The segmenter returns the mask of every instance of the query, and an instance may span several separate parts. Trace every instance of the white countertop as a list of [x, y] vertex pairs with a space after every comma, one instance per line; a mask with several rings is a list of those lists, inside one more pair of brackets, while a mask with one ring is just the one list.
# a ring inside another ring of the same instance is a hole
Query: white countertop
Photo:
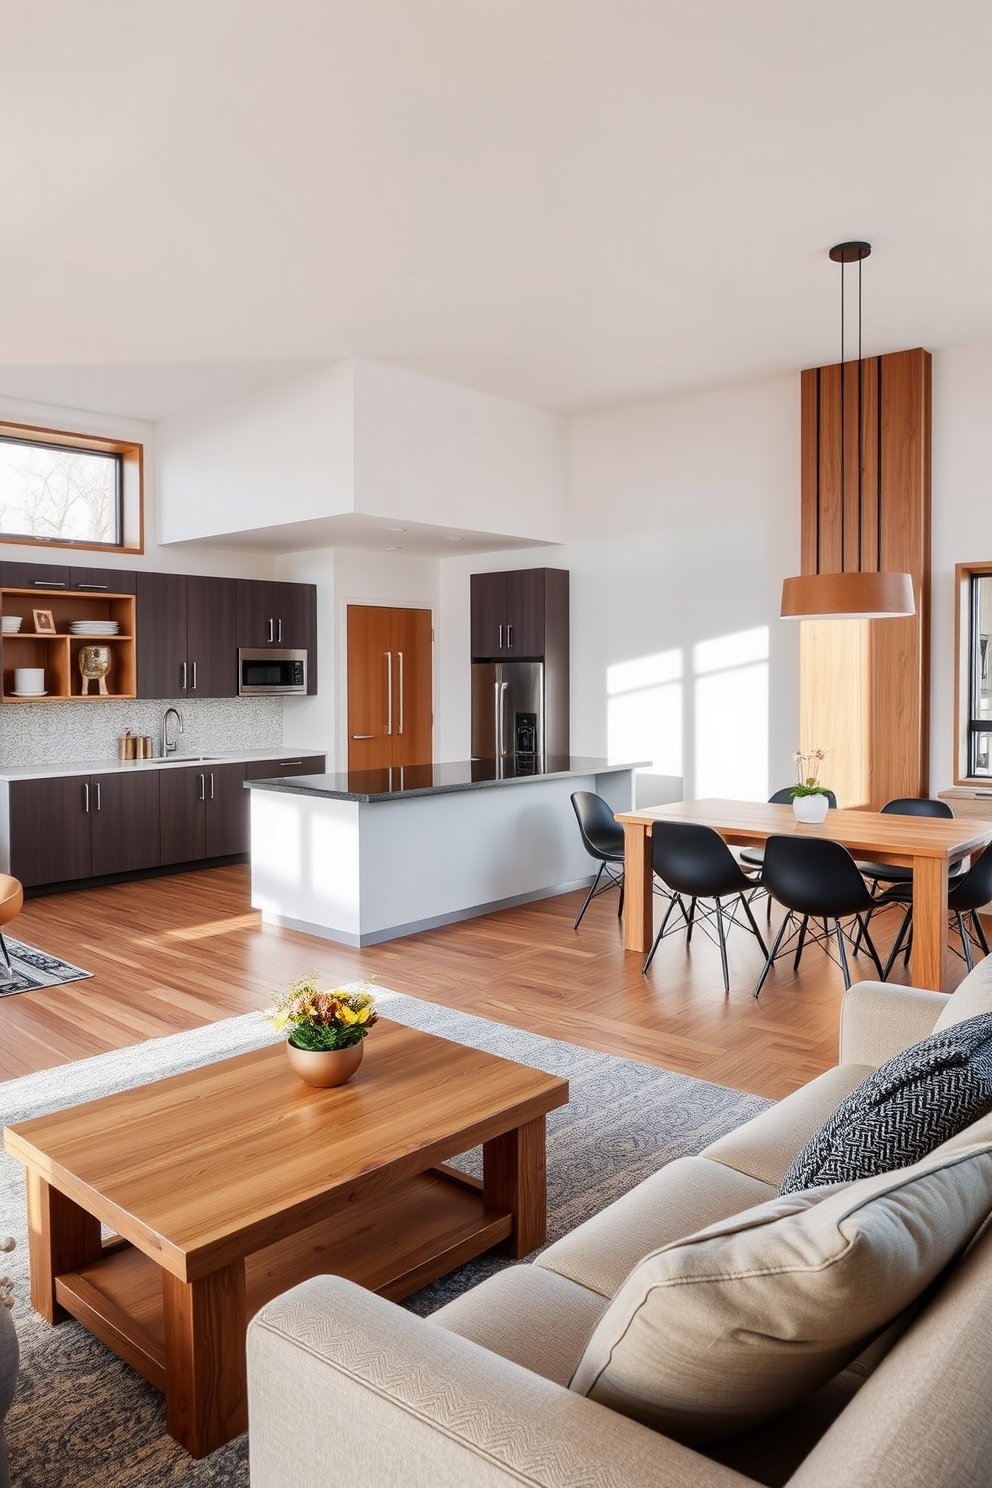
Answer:
[[0, 782], [107, 774], [156, 769], [169, 769], [181, 765], [246, 763], [258, 760], [295, 760], [328, 753], [324, 747], [301, 748], [271, 747], [261, 749], [233, 751], [208, 755], [193, 755], [173, 754], [166, 759], [160, 758], [122, 761], [113, 759], [103, 759], [17, 766], [0, 765]]

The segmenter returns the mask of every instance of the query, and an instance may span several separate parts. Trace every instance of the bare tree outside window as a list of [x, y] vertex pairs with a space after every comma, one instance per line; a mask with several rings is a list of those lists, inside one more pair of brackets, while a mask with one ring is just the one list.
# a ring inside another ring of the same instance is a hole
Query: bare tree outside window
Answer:
[[120, 542], [121, 459], [120, 455], [0, 439], [0, 532], [6, 535], [114, 545]]

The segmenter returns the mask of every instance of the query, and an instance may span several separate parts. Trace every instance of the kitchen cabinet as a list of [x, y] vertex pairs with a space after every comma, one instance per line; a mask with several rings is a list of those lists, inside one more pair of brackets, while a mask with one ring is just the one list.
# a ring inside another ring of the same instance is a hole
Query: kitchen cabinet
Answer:
[[237, 646], [235, 626], [235, 583], [234, 579], [139, 572], [136, 579], [137, 607], [137, 681], [139, 698], [228, 697], [237, 695]]
[[157, 773], [63, 777], [9, 782], [9, 810], [10, 871], [26, 887], [132, 872], [157, 865], [159, 858], [159, 785]]
[[71, 569], [67, 566], [41, 562], [36, 563], [2, 562], [0, 566], [0, 586], [14, 588], [26, 588], [69, 589], [71, 585]]
[[236, 583], [236, 613], [237, 647], [258, 649], [270, 647], [307, 650], [307, 693], [314, 696], [317, 689], [316, 586], [296, 583], [238, 579]]
[[568, 613], [568, 572], [554, 569], [530, 569], [524, 570], [471, 575], [471, 650], [473, 660], [508, 659], [543, 659], [564, 625], [567, 633]]
[[269, 779], [325, 773], [326, 755], [303, 756], [287, 760], [250, 761], [246, 766], [244, 779], [248, 780]]
[[70, 577], [69, 587], [74, 591], [92, 593], [135, 594], [136, 574], [133, 570], [102, 568], [89, 568], [73, 566], [69, 569]]
[[241, 762], [168, 767], [160, 771], [161, 863], [187, 862], [248, 852], [249, 820], [247, 794], [243, 788], [245, 765]]
[[[19, 630], [2, 636], [2, 696], [4, 703], [56, 701], [69, 698], [135, 698], [134, 599], [129, 595], [77, 593], [62, 590], [0, 588], [0, 608], [3, 614], [20, 618]], [[84, 690], [78, 657], [82, 647], [95, 642], [110, 649], [112, 668], [105, 678], [106, 692]], [[21, 699], [15, 692], [16, 672], [18, 668], [37, 668], [43, 673], [44, 695]], [[78, 621], [113, 623], [118, 627], [114, 634], [71, 635], [70, 626]], [[55, 630], [36, 631], [32, 609], [50, 611]]]

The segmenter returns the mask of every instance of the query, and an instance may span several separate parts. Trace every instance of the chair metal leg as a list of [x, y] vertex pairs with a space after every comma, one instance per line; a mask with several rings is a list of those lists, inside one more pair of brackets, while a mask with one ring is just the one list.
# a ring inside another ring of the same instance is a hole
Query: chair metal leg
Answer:
[[989, 945], [977, 910], [971, 911], [971, 917], [976, 936], [979, 944], [985, 955], [989, 955]]
[[767, 947], [758, 927], [746, 898], [744, 894], [740, 894], [739, 898], [751, 928], [757, 939], [763, 954], [767, 956]]
[[660, 927], [645, 961], [642, 967], [642, 974], [646, 973], [649, 968], [673, 910], [680, 899], [678, 895], [673, 895], [668, 905]]
[[961, 937], [963, 951], [969, 972], [973, 970], [973, 955], [972, 957], [970, 938], [967, 932], [963, 915], [961, 911], [956, 911], [956, 917], [959, 933]]
[[697, 900], [694, 896], [690, 901], [690, 905], [687, 917], [687, 924], [686, 945], [690, 945], [692, 934]]
[[622, 918], [623, 914], [625, 890], [625, 877], [621, 875], [619, 886], [618, 918]]
[[729, 973], [726, 946], [726, 939], [721, 901], [719, 897], [715, 897], [715, 905], [725, 993], [729, 993]]
[[800, 927], [797, 947], [794, 959], [793, 968], [794, 972], [798, 971], [804, 946], [808, 925], [808, 916], [804, 915]]
[[864, 945], [866, 946], [878, 972], [880, 980], [885, 980], [885, 976], [879, 956], [868, 931], [868, 920], [870, 916], [870, 912], [862, 919], [861, 915], [857, 916], [859, 931], [859, 941], [863, 940]]
[[606, 866], [605, 861], [600, 863], [599, 870], [582, 906], [580, 913], [573, 926], [573, 930], [577, 930], [585, 913], [588, 906], [595, 894]]
[[768, 955], [753, 994], [755, 1000], [759, 997], [762, 986], [773, 963], [787, 926], [793, 918], [790, 911], [783, 919]]
[[835, 935], [839, 953], [845, 986], [846, 990], [850, 988], [851, 984], [850, 976], [844, 941], [843, 933], [839, 919], [834, 921]]
[[884, 968], [881, 979], [886, 982], [890, 972], [901, 951], [911, 924], [913, 907], [909, 906]]

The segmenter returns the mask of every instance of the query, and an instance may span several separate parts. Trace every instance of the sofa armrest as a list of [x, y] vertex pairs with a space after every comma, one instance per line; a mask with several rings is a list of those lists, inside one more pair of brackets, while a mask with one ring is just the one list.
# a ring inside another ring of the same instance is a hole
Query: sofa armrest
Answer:
[[915, 988], [865, 980], [851, 987], [843, 1000], [840, 1023], [840, 1062], [878, 1066], [906, 1048], [926, 1038], [932, 1033], [937, 1019], [949, 999], [947, 995]]
[[248, 1330], [250, 1476], [253, 1488], [324, 1488], [331, 1482], [351, 1488], [483, 1488], [560, 1488], [595, 1483], [598, 1488], [745, 1488], [752, 1480], [403, 1309], [339, 1277], [322, 1276], [297, 1286], [260, 1310]]

